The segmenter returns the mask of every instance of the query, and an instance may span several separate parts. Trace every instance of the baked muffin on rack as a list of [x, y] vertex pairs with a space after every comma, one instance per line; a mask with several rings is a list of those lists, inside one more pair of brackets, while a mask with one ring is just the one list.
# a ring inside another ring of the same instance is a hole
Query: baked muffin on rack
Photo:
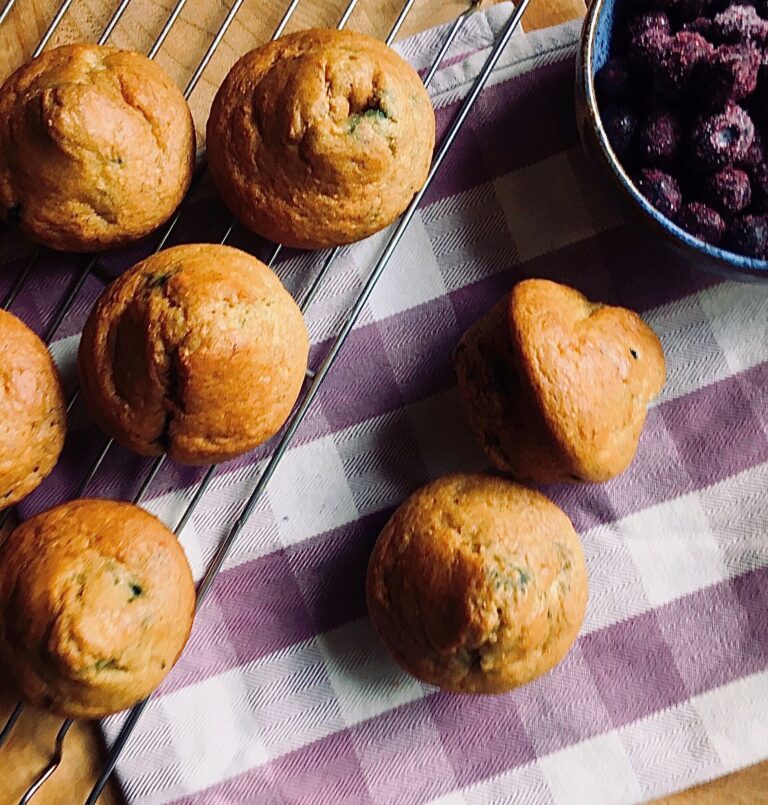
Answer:
[[2, 353], [0, 364], [0, 510], [15, 504], [35, 489], [54, 468], [63, 447], [66, 429], [66, 414], [64, 396], [58, 372], [46, 347], [39, 337], [13, 314], [0, 310], [0, 342]]
[[33, 517], [16, 528], [0, 548], [0, 659], [24, 697], [32, 703], [68, 717], [99, 718], [132, 706], [156, 688], [175, 664], [190, 634], [195, 600], [194, 582], [184, 552], [173, 533], [152, 515], [129, 503], [81, 498]]
[[379, 536], [370, 560], [367, 578], [368, 609], [377, 632], [398, 663], [421, 680], [451, 691], [470, 693], [500, 693], [533, 680], [560, 662], [576, 639], [584, 616], [588, 594], [587, 572], [581, 544], [568, 517], [542, 494], [504, 479], [482, 475], [453, 475], [433, 482], [419, 490], [400, 506]]
[[212, 245], [183, 245], [159, 252], [129, 269], [105, 290], [88, 318], [80, 344], [78, 363], [83, 396], [96, 423], [119, 443], [145, 456], [166, 452], [179, 463], [198, 464], [224, 461], [249, 451], [275, 434], [285, 422], [298, 396], [307, 367], [308, 335], [300, 310], [275, 274], [257, 259], [232, 247]]
[[171, 216], [189, 187], [195, 160], [195, 133], [190, 110], [180, 90], [160, 67], [143, 55], [106, 46], [75, 44], [50, 49], [16, 70], [0, 88], [0, 219], [19, 226], [26, 235], [54, 249], [78, 252], [102, 250], [135, 240], [153, 231]]
[[207, 154], [213, 178], [226, 204], [246, 227], [275, 242], [301, 248], [320, 248], [353, 242], [381, 230], [397, 218], [426, 180], [434, 146], [436, 118], [428, 95], [416, 71], [388, 46], [363, 34], [336, 30], [310, 30], [288, 35], [248, 53], [234, 65], [216, 95], [207, 126]]
[[604, 481], [624, 471], [634, 459], [649, 403], [659, 395], [665, 381], [665, 360], [659, 339], [637, 314], [629, 310], [590, 302], [579, 291], [546, 280], [532, 279], [518, 283], [507, 297], [464, 334], [455, 352], [454, 361], [464, 405], [474, 432], [494, 467], [519, 479], [539, 483]]

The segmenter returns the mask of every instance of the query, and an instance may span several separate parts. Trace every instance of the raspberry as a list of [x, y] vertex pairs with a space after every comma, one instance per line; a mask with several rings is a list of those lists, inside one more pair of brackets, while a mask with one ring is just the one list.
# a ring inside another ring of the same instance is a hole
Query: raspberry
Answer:
[[714, 208], [727, 215], [735, 215], [748, 207], [751, 201], [751, 186], [749, 177], [744, 171], [731, 167], [727, 167], [707, 178], [704, 184], [704, 191], [707, 203]]
[[615, 104], [607, 107], [602, 114], [603, 123], [609, 140], [614, 151], [621, 162], [628, 158], [632, 153], [637, 126], [637, 119], [631, 108], [623, 104]]
[[724, 45], [717, 48], [712, 56], [701, 64], [698, 71], [696, 86], [700, 99], [706, 104], [714, 108], [722, 107], [729, 101], [740, 101], [752, 94], [756, 88], [761, 59], [761, 55], [754, 45]]
[[726, 225], [723, 219], [715, 210], [700, 202], [692, 202], [683, 206], [678, 216], [677, 223], [693, 237], [716, 246], [721, 242], [726, 230]]
[[668, 35], [671, 33], [671, 25], [668, 17], [663, 11], [651, 11], [633, 16], [629, 21], [626, 28], [629, 40], [631, 41], [637, 38], [647, 30], [656, 30]]
[[729, 164], [733, 164], [744, 158], [754, 139], [754, 125], [748, 114], [740, 107], [730, 103], [721, 113], [702, 118], [692, 131], [691, 138], [692, 151], [690, 155], [693, 168], [702, 172], [716, 171]]
[[682, 128], [678, 117], [673, 113], [666, 111], [656, 111], [650, 113], [639, 130], [637, 137], [637, 150], [640, 161], [645, 164], [652, 166], [667, 167], [674, 163], [679, 153], [682, 137]]
[[675, 100], [687, 91], [694, 72], [699, 64], [710, 57], [714, 51], [713, 46], [699, 34], [693, 32], [681, 31], [668, 40], [666, 47], [651, 55], [651, 68], [654, 89], [662, 99]]
[[728, 245], [736, 252], [752, 257], [765, 258], [768, 253], [768, 217], [755, 215], [746, 215], [741, 217], [734, 218], [730, 226], [728, 236]]
[[699, 34], [706, 38], [708, 38], [711, 32], [712, 25], [712, 21], [705, 17], [699, 17], [690, 22], [686, 22], [682, 27], [682, 30], [687, 31], [694, 32]]
[[669, 218], [674, 218], [680, 209], [682, 202], [682, 195], [678, 183], [674, 177], [662, 171], [653, 169], [642, 169], [635, 179], [635, 184], [640, 193], [663, 215]]
[[752, 5], [731, 5], [724, 11], [714, 17], [712, 29], [713, 40], [724, 43], [746, 43], [751, 42], [764, 43], [768, 37], [768, 23], [759, 16]]
[[608, 102], [622, 100], [627, 97], [628, 93], [629, 78], [626, 66], [625, 59], [613, 58], [608, 60], [595, 76], [595, 86], [600, 102]]

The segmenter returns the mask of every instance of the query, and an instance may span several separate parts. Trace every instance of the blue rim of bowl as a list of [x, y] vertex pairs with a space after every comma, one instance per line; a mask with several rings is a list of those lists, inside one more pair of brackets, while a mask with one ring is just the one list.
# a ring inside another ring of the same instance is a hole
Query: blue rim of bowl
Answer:
[[630, 176], [624, 169], [612, 148], [603, 125], [594, 85], [593, 61], [594, 55], [594, 42], [597, 23], [605, 0], [593, 0], [586, 19], [584, 42], [581, 53], [581, 69], [587, 104], [592, 113], [598, 144], [607, 162], [618, 178], [645, 215], [654, 223], [673, 235], [689, 247], [709, 258], [714, 258], [733, 268], [768, 279], [768, 261], [742, 255], [713, 246], [692, 236], [652, 206], [648, 201], [636, 188]]

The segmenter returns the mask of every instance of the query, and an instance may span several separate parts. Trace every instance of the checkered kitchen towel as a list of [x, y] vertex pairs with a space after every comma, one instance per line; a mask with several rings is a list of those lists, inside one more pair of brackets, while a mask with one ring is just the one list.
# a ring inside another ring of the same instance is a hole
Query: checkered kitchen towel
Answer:
[[[639, 802], [705, 780], [768, 756], [768, 288], [719, 282], [670, 261], [626, 228], [581, 154], [574, 126], [573, 88], [576, 24], [514, 39], [467, 124], [305, 424], [237, 545], [198, 620], [187, 651], [145, 713], [118, 769], [130, 803], [399, 803], [423, 801], [586, 805]], [[520, 690], [498, 697], [458, 697], [421, 684], [395, 667], [373, 635], [364, 607], [364, 575], [371, 546], [391, 510], [420, 484], [448, 471], [480, 469], [485, 462], [471, 440], [457, 395], [449, 356], [460, 335], [521, 277], [542, 276], [570, 283], [593, 297], [640, 310], [663, 340], [670, 372], [665, 392], [650, 413], [637, 458], [626, 474], [604, 485], [545, 489], [572, 518], [585, 544], [592, 594], [581, 638], [559, 668]], [[181, 539], [198, 576], [248, 493], [265, 451], [226, 466]], [[382, 235], [343, 251], [330, 281], [308, 316], [317, 362], [386, 237]], [[511, 6], [475, 18], [433, 87], [440, 128], [444, 130]], [[60, 470], [26, 506], [28, 512], [70, 494], [101, 441], [81, 412]], [[70, 263], [58, 258], [39, 271], [15, 310], [40, 327], [72, 273]], [[174, 523], [200, 472], [168, 465], [155, 485], [149, 508]], [[115, 449], [91, 492], [130, 498], [147, 463]], [[183, 237], [216, 240], [228, 219], [208, 188], [184, 216]], [[78, 328], [102, 283], [93, 280], [54, 348], [69, 375]], [[290, 254], [278, 269], [290, 289], [304, 287], [319, 263], [318, 255]], [[422, 66], [439, 40], [434, 32], [402, 44], [404, 54]], [[139, 255], [137, 249], [107, 260], [113, 272]], [[19, 267], [22, 246], [9, 248], [5, 257]], [[114, 738], [122, 718], [104, 724], [108, 739]], [[265, 248], [240, 233], [240, 246]]]

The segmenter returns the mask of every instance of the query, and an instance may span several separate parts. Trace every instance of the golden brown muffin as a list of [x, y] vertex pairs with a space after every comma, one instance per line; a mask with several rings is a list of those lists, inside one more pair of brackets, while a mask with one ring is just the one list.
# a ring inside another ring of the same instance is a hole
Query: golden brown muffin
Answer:
[[588, 594], [587, 573], [581, 544], [568, 517], [542, 494], [504, 479], [481, 475], [452, 475], [427, 484], [399, 507], [380, 535], [370, 560], [367, 578], [368, 608], [377, 632], [398, 663], [421, 680], [451, 691], [471, 693], [500, 693], [533, 680], [559, 663], [575, 640], [583, 620]]
[[518, 283], [505, 300], [465, 333], [455, 352], [454, 361], [465, 408], [476, 436], [495, 467], [518, 478], [538, 483], [604, 481], [624, 471], [634, 458], [649, 403], [659, 395], [665, 381], [666, 370], [662, 347], [657, 337], [638, 315], [627, 309], [592, 303], [576, 290], [550, 281], [533, 279]]
[[13, 505], [34, 490], [52, 471], [62, 450], [66, 431], [66, 414], [64, 397], [58, 372], [46, 347], [39, 337], [11, 313], [0, 310], [0, 341], [2, 357], [0, 361], [0, 510]]
[[142, 55], [105, 46], [78, 44], [58, 47], [46, 52], [19, 68], [0, 88], [0, 219], [17, 224], [28, 236], [52, 248], [78, 252], [99, 250], [130, 242], [153, 231], [171, 216], [189, 187], [194, 166], [195, 136], [191, 113], [179, 89], [159, 66]]
[[82, 498], [37, 515], [16, 528], [0, 549], [0, 658], [28, 701], [68, 717], [101, 717], [130, 707], [157, 687], [176, 662], [189, 636], [196, 593], [186, 556], [172, 532], [156, 518], [130, 503]]
[[181, 463], [200, 464], [224, 461], [246, 452], [273, 436], [285, 422], [302, 386], [308, 359], [308, 335], [300, 310], [275, 274], [256, 258], [231, 247], [211, 245], [183, 245], [159, 252], [131, 268], [106, 289], [90, 314], [81, 339], [78, 361], [83, 395], [96, 423], [119, 443], [143, 455], [156, 455], [164, 451]]
[[208, 158], [213, 178], [226, 204], [244, 225], [272, 241], [301, 248], [318, 248], [357, 241], [389, 225], [404, 210], [427, 177], [434, 145], [435, 119], [431, 101], [417, 73], [398, 54], [379, 41], [359, 33], [331, 30], [309, 30], [285, 36], [245, 55], [234, 65], [215, 97], [207, 127]]

